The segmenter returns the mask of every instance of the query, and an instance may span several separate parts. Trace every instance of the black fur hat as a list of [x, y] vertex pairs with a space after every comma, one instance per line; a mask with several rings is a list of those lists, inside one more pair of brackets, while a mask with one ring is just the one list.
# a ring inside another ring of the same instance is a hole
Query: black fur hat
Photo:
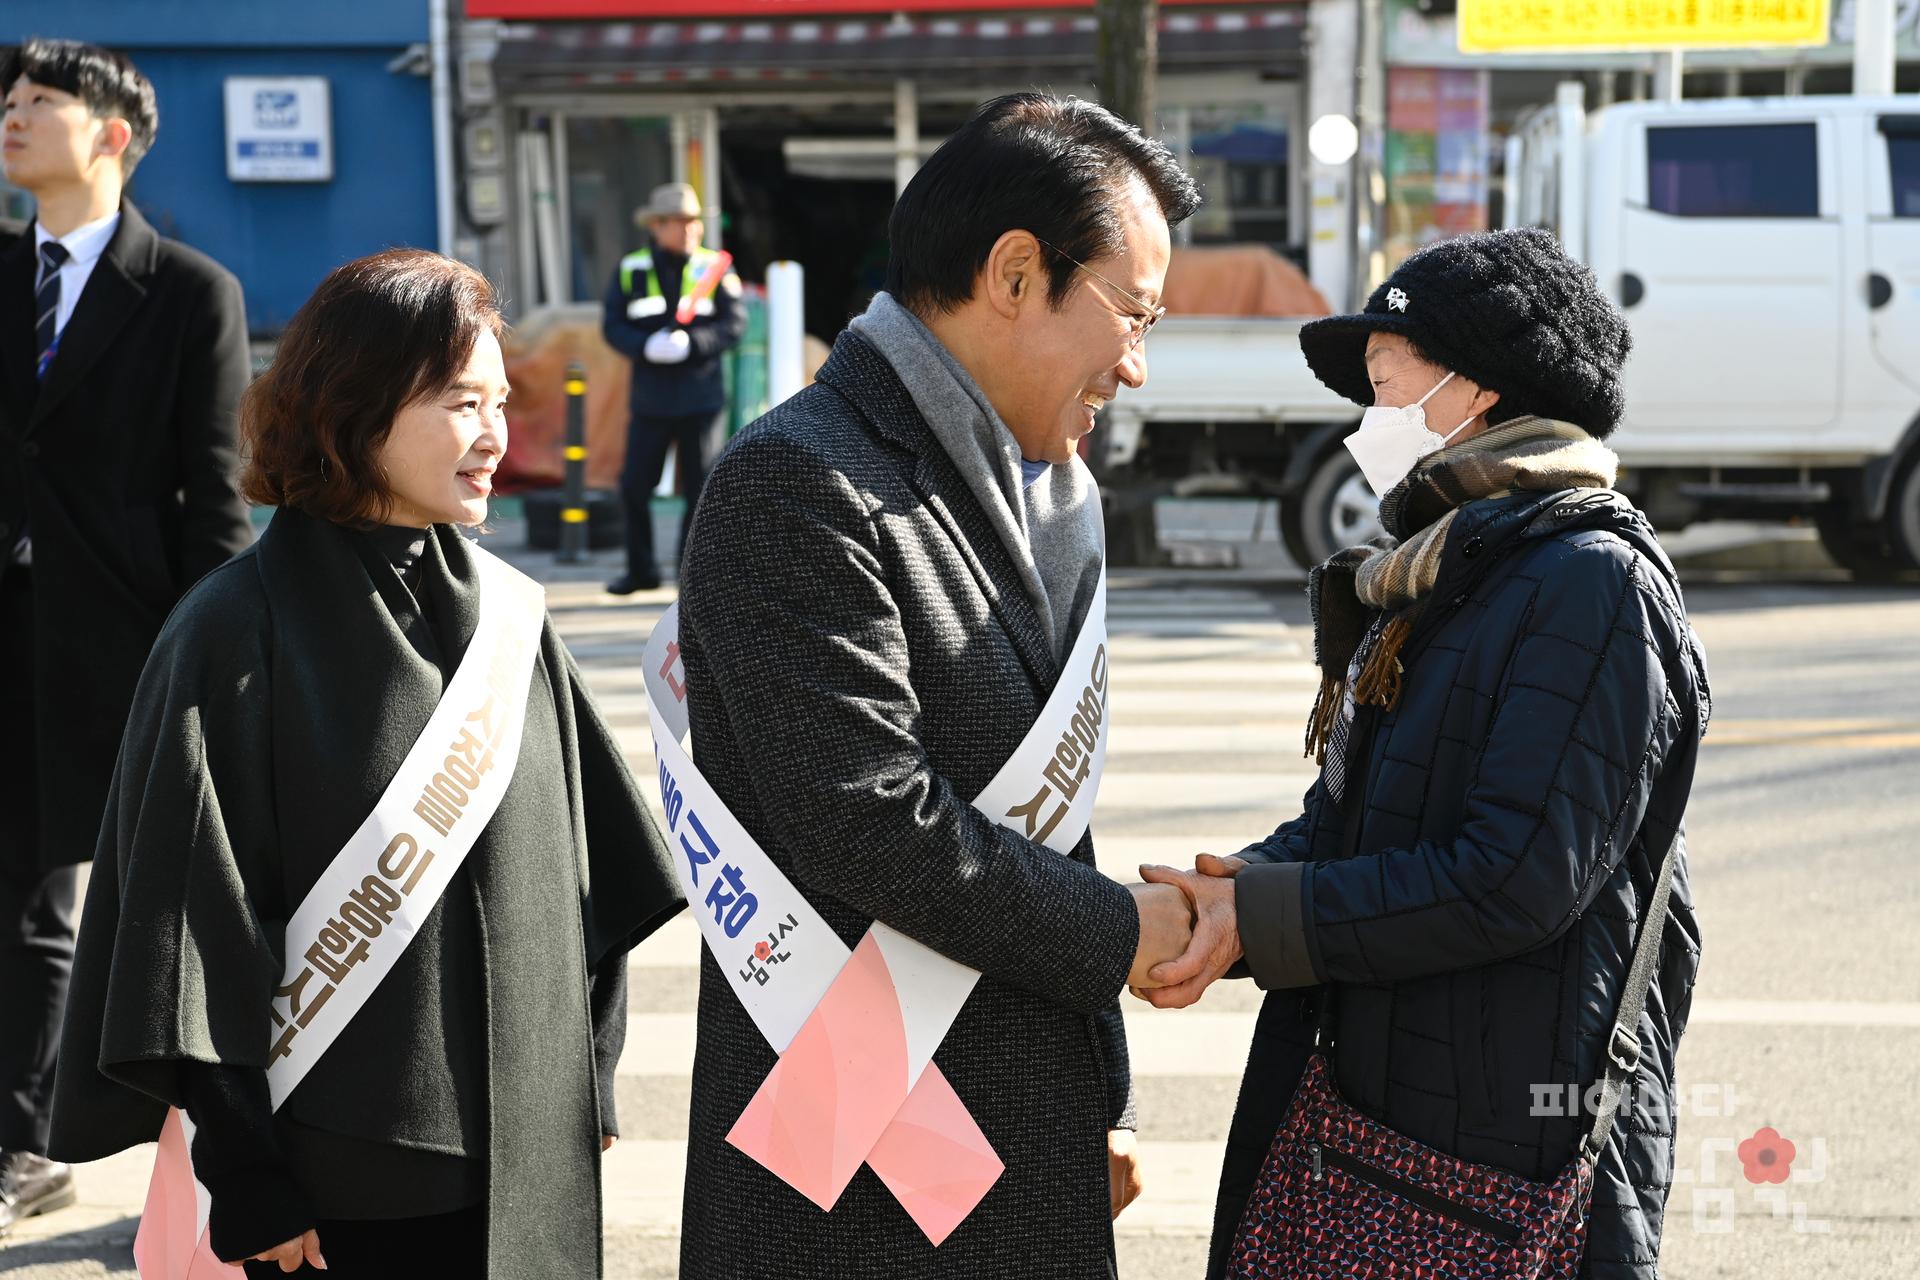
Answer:
[[1529, 228], [1459, 236], [1430, 245], [1406, 259], [1374, 293], [1362, 313], [1315, 320], [1302, 327], [1299, 340], [1311, 369], [1329, 388], [1357, 403], [1371, 406], [1374, 398], [1364, 359], [1369, 334], [1380, 331], [1402, 334], [1434, 362], [1502, 396], [1501, 419], [1527, 413], [1577, 424], [1597, 437], [1615, 429], [1625, 409], [1619, 373], [1632, 345], [1626, 319], [1600, 290], [1591, 269], [1566, 255], [1551, 232]]

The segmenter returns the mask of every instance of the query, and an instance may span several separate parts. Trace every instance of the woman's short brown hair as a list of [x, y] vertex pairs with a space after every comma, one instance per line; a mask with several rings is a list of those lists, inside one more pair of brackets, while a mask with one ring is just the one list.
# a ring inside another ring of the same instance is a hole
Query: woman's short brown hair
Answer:
[[379, 523], [391, 509], [392, 495], [375, 457], [401, 410], [436, 396], [457, 380], [482, 332], [500, 335], [505, 327], [493, 289], [483, 274], [463, 263], [425, 250], [394, 249], [348, 263], [331, 272], [289, 322], [271, 366], [246, 392], [240, 405], [240, 427], [246, 458], [240, 482], [245, 496], [256, 504], [294, 507], [315, 516], [345, 524]]

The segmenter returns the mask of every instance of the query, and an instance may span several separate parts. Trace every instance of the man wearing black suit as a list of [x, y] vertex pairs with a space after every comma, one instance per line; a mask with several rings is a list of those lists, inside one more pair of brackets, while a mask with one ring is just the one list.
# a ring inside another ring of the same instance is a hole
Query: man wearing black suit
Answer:
[[0, 64], [5, 110], [0, 149], [7, 180], [36, 196], [35, 223], [0, 245], [0, 815], [0, 1234], [17, 1220], [73, 1202], [72, 1171], [44, 1158], [55, 1053], [72, 956], [78, 867], [92, 858], [117, 749], [141, 667], [169, 609], [197, 578], [249, 543], [249, 521], [235, 485], [235, 410], [249, 373], [244, 303], [233, 275], [204, 256], [159, 236], [123, 196], [124, 182], [157, 133], [153, 87], [125, 57], [91, 45], [33, 39]]

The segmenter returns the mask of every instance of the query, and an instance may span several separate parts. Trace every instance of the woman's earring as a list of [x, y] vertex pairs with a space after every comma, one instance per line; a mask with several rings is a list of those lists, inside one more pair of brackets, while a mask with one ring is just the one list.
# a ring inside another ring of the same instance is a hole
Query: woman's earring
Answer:
[[330, 483], [330, 477], [329, 462], [327, 456], [323, 454], [320, 459], [320, 463], [319, 470], [323, 483]]

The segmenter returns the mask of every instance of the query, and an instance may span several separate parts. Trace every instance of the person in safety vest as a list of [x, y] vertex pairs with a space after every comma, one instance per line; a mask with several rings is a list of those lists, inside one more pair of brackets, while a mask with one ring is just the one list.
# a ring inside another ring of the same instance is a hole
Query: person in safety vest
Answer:
[[730, 269], [694, 307], [692, 317], [683, 321], [677, 315], [682, 297], [701, 295], [701, 282], [722, 256], [701, 246], [704, 229], [702, 205], [692, 186], [675, 183], [658, 186], [634, 219], [648, 230], [649, 245], [621, 259], [607, 292], [602, 332], [610, 345], [633, 361], [628, 439], [620, 487], [626, 514], [627, 569], [606, 588], [618, 596], [661, 585], [654, 551], [649, 500], [658, 483], [669, 446], [675, 447], [679, 469], [679, 487], [687, 505], [679, 539], [682, 546], [707, 470], [725, 440], [725, 389], [720, 357], [740, 342], [745, 326], [741, 281]]

